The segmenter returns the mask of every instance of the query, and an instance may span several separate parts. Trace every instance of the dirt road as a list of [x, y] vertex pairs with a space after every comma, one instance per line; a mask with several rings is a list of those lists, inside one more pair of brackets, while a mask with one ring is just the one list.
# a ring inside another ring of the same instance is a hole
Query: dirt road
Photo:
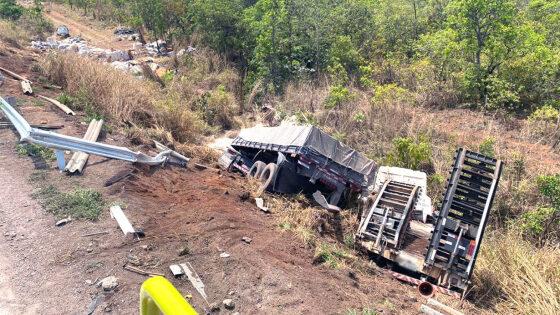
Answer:
[[80, 36], [93, 46], [102, 48], [120, 50], [132, 49], [132, 42], [125, 40], [119, 41], [110, 29], [100, 27], [98, 22], [85, 17], [74, 11], [69, 10], [67, 7], [54, 3], [50, 3], [45, 6], [45, 16], [54, 24], [55, 28], [61, 25], [65, 25], [69, 28], [71, 36]]

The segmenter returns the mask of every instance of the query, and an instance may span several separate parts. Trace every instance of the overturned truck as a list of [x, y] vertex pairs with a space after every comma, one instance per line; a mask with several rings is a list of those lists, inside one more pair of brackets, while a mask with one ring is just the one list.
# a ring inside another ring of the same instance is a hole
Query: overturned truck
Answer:
[[313, 194], [314, 199], [327, 209], [337, 211], [343, 206], [356, 200], [360, 208], [360, 222], [356, 235], [356, 243], [375, 256], [391, 262], [400, 272], [409, 274], [403, 279], [410, 279], [428, 296], [435, 288], [448, 293], [465, 291], [472, 273], [502, 169], [501, 161], [461, 148], [457, 150], [442, 202], [436, 212], [432, 211], [432, 203], [427, 194], [427, 177], [425, 173], [401, 168], [383, 166], [379, 167], [372, 160], [346, 146], [314, 126], [281, 126], [277, 127], [257, 127], [243, 130], [220, 159], [221, 166], [231, 171], [236, 171], [261, 180], [261, 189], [279, 193], [296, 193]]
[[235, 170], [252, 177], [259, 178], [262, 182], [262, 189], [278, 193], [302, 193], [307, 194], [319, 191], [327, 196], [328, 205], [331, 209], [335, 209], [358, 196], [367, 196], [369, 187], [375, 179], [376, 163], [362, 154], [341, 143], [314, 126], [282, 126], [278, 127], [256, 127], [242, 130], [239, 136], [235, 138], [225, 154], [220, 159], [221, 166], [229, 170]]
[[438, 289], [463, 293], [467, 287], [480, 247], [490, 210], [502, 170], [502, 162], [498, 160], [460, 148], [456, 153], [440, 208], [425, 220], [420, 220], [412, 215], [414, 205], [418, 200], [417, 194], [419, 186], [388, 179], [379, 190], [374, 200], [362, 216], [356, 236], [357, 242], [372, 253], [388, 260], [424, 282], [416, 283], [423, 294], [430, 295], [435, 288], [430, 283], [436, 284]]

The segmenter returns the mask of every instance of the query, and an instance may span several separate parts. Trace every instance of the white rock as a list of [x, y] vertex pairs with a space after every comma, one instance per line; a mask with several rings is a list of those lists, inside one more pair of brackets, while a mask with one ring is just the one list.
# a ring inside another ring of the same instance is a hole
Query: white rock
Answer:
[[224, 306], [228, 309], [232, 309], [235, 308], [235, 305], [232, 299], [225, 299], [223, 302]]
[[103, 289], [103, 290], [108, 291], [112, 290], [118, 286], [118, 279], [114, 276], [110, 276], [101, 280], [101, 285]]

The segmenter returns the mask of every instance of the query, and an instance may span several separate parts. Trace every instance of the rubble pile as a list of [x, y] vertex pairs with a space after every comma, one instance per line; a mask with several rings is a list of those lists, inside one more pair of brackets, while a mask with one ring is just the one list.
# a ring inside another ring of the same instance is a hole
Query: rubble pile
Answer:
[[44, 41], [32, 41], [31, 44], [32, 48], [43, 51], [54, 49], [58, 50], [75, 52], [81, 55], [86, 55], [86, 56], [109, 62], [120, 61], [127, 61], [132, 59], [129, 52], [121, 50], [112, 50], [89, 46], [86, 41], [79, 37], [69, 37], [60, 41], [51, 37]]

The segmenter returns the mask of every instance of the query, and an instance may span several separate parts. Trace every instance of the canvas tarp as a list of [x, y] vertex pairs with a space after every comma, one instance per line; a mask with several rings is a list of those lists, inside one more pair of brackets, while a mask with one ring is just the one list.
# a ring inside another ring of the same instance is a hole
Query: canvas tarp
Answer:
[[316, 151], [320, 154], [341, 165], [351, 169], [363, 175], [367, 178], [371, 178], [372, 174], [376, 167], [375, 162], [369, 159], [362, 154], [341, 143], [316, 127], [312, 126], [280, 126], [278, 127], [255, 127], [242, 130], [238, 137], [246, 141], [283, 146], [288, 146], [307, 147]]

